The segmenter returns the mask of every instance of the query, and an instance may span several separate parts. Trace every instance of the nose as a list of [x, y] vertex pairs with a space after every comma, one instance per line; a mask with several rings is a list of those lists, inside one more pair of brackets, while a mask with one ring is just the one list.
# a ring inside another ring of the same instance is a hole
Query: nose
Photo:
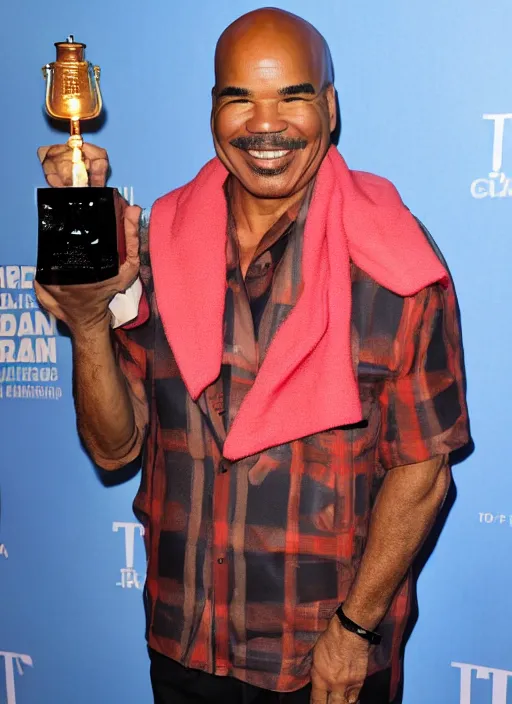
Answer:
[[288, 124], [279, 114], [278, 105], [270, 102], [266, 104], [255, 104], [252, 113], [246, 123], [246, 127], [247, 131], [254, 134], [275, 133], [279, 133], [284, 131], [288, 128]]

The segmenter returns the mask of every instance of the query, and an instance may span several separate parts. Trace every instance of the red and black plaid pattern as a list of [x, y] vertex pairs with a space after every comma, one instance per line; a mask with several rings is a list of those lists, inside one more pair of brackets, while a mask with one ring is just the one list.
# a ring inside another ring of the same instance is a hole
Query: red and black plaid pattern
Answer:
[[[232, 223], [228, 229], [224, 354], [220, 377], [195, 403], [187, 393], [162, 328], [152, 283], [145, 224], [142, 246], [142, 275], [153, 315], [145, 326], [116, 333], [121, 366], [129, 383], [145, 385], [150, 414], [145, 443], [142, 480], [133, 508], [144, 526], [149, 568], [145, 592], [149, 646], [187, 666], [222, 675], [229, 675], [267, 689], [290, 692], [308, 683], [313, 646], [348, 592], [364, 550], [372, 506], [387, 469], [451, 452], [468, 441], [468, 432], [455, 293], [435, 285], [410, 298], [402, 298], [379, 286], [353, 265], [352, 345], [365, 421], [352, 426], [336, 428], [277, 447], [231, 464], [222, 458], [223, 441], [244, 396], [251, 387], [273, 336], [300, 296], [302, 238], [308, 200], [285, 215], [264, 237], [243, 280], [239, 265], [236, 235]], [[380, 627], [383, 643], [371, 651], [370, 674], [392, 666], [395, 683], [400, 669], [399, 648], [409, 611], [410, 583], [407, 578]]]

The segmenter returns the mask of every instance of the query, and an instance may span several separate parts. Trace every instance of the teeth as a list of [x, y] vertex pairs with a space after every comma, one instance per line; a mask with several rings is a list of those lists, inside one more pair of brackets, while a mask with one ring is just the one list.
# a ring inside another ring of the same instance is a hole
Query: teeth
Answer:
[[288, 154], [291, 150], [269, 151], [262, 151], [248, 150], [248, 153], [252, 156], [259, 159], [275, 159], [280, 158]]

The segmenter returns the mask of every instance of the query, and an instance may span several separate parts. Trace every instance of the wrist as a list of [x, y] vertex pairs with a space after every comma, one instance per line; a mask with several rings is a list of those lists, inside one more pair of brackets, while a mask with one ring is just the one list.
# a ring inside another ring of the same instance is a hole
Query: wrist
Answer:
[[110, 342], [111, 330], [111, 321], [110, 314], [107, 314], [93, 323], [85, 325], [84, 324], [68, 325], [74, 346], [78, 348], [86, 347], [90, 348], [99, 343]]
[[372, 604], [367, 601], [363, 603], [353, 598], [349, 595], [343, 604], [343, 611], [348, 618], [368, 630], [372, 630], [376, 629], [387, 611], [388, 607], [381, 604]]
[[371, 645], [379, 645], [381, 641], [381, 635], [377, 632], [375, 630], [364, 627], [359, 623], [348, 617], [344, 608], [344, 603], [337, 609], [336, 614], [340, 627], [354, 634], [367, 643]]

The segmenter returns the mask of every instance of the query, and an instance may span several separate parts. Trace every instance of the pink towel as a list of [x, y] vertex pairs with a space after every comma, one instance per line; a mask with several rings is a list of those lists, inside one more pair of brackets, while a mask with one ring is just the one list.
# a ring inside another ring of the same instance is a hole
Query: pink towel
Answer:
[[[362, 414], [352, 357], [350, 336], [351, 306], [350, 260], [384, 287], [401, 296], [410, 296], [436, 282], [448, 283], [448, 275], [391, 182], [373, 175], [349, 170], [339, 152], [332, 146], [318, 171], [305, 227], [302, 264], [303, 290], [295, 306], [274, 337], [254, 383], [247, 394], [228, 433], [224, 447], [224, 456], [231, 461], [252, 455], [271, 447], [331, 428], [360, 421]], [[223, 351], [223, 318], [226, 287], [226, 245], [227, 209], [223, 185], [228, 172], [217, 158], [212, 160], [186, 185], [160, 198], [152, 208], [149, 243], [157, 303], [164, 329], [186, 387], [194, 401], [219, 376]]]

